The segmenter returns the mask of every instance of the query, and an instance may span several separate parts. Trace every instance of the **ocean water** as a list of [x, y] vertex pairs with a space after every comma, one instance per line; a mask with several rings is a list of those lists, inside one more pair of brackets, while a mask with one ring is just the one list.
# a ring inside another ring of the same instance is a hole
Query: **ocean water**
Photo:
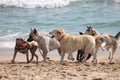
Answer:
[[48, 34], [51, 31], [57, 28], [64, 28], [66, 32], [70, 33], [71, 34], [78, 34], [79, 31], [84, 32], [85, 32], [86, 28], [86, 26], [93, 26], [98, 32], [112, 35], [116, 35], [116, 33], [120, 31], [120, 0], [0, 0], [0, 48], [13, 48], [15, 44], [15, 39], [18, 37], [24, 37], [27, 39], [31, 28], [35, 28], [39, 31], [44, 34]]

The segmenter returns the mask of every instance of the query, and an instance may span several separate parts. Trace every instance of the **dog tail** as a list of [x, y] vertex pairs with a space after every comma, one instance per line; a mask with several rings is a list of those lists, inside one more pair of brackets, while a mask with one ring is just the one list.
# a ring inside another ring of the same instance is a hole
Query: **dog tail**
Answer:
[[115, 36], [116, 39], [118, 40], [120, 36], [120, 32], [118, 32]]

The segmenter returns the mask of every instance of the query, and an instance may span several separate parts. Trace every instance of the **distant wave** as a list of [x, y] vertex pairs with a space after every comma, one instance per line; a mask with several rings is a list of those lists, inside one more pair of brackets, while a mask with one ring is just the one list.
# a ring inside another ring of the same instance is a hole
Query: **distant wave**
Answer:
[[120, 3], [120, 0], [112, 0], [115, 1], [113, 2]]
[[4, 42], [0, 42], [0, 48], [14, 48], [15, 44], [15, 42], [13, 41], [6, 41]]
[[76, 0], [0, 0], [0, 5], [3, 7], [13, 6], [16, 7], [29, 8], [34, 8], [39, 7], [44, 8], [48, 8], [61, 7], [69, 5], [71, 2], [78, 1]]
[[21, 37], [25, 38], [26, 35], [28, 35], [28, 33], [24, 34], [20, 33], [17, 33], [13, 34], [9, 34], [2, 36], [0, 36], [0, 48], [14, 48], [15, 44], [15, 41], [17, 37]]
[[102, 3], [100, 2], [105, 3], [110, 3], [108, 2], [116, 3], [120, 3], [120, 0], [0, 0], [0, 6], [5, 7], [14, 7], [29, 8], [40, 8], [38, 7], [43, 8], [50, 8], [63, 7], [68, 5], [72, 3], [73, 2], [79, 1], [82, 2], [86, 2], [84, 3], [88, 2], [87, 3], [91, 2], [95, 2]]

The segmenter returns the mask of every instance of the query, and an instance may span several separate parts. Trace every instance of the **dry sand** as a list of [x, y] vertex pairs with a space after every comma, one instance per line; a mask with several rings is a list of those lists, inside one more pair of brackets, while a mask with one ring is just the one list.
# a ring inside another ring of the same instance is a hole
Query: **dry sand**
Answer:
[[16, 58], [15, 64], [11, 64], [10, 60], [12, 59], [12, 55], [0, 55], [0, 80], [120, 80], [120, 55], [116, 54], [115, 53], [114, 59], [114, 63], [112, 64], [108, 64], [108, 58], [107, 60], [108, 54], [105, 55], [101, 54], [103, 55], [98, 55], [98, 59], [99, 63], [97, 65], [93, 65], [91, 62], [91, 60], [88, 61], [87, 64], [78, 63], [75, 61], [70, 61], [66, 59], [64, 60], [63, 64], [58, 64], [59, 58], [60, 58], [59, 55], [54, 55], [49, 56], [51, 60], [49, 60], [45, 63], [40, 60], [42, 60], [40, 56], [39, 57], [39, 63], [40, 64], [36, 65], [35, 60], [31, 63], [27, 64], [26, 62], [25, 55], [18, 55]]

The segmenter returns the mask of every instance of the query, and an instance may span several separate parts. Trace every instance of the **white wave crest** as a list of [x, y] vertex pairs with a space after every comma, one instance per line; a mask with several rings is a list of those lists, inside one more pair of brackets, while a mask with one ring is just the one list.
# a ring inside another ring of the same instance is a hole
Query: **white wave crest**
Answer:
[[15, 44], [15, 42], [13, 41], [6, 41], [4, 42], [0, 42], [0, 48], [14, 48]]
[[30, 8], [42, 7], [43, 8], [48, 8], [61, 7], [71, 4], [70, 3], [77, 0], [0, 0], [0, 5], [7, 6], [13, 6], [17, 7]]
[[120, 3], [120, 0], [112, 0], [115, 1], [113, 2]]
[[17, 33], [13, 34], [9, 34], [4, 36], [0, 36], [0, 41], [9, 40], [10, 40], [22, 34], [20, 33]]

